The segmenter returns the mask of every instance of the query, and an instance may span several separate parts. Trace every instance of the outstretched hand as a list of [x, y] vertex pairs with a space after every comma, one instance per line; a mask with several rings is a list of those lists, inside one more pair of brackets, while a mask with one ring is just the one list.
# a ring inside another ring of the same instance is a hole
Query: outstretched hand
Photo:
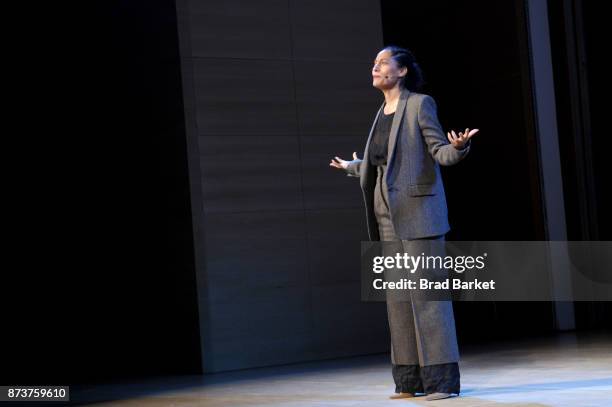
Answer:
[[[337, 156], [335, 158], [331, 160], [330, 165], [330, 166], [341, 169], [346, 169], [350, 161], [347, 161], [342, 159]], [[353, 160], [359, 160], [355, 151], [353, 154]]]
[[480, 129], [474, 129], [470, 131], [470, 129], [466, 128], [465, 132], [460, 132], [458, 136], [453, 132], [455, 131], [447, 132], [447, 136], [451, 144], [457, 149], [463, 149], [468, 142], [470, 138], [476, 134]]

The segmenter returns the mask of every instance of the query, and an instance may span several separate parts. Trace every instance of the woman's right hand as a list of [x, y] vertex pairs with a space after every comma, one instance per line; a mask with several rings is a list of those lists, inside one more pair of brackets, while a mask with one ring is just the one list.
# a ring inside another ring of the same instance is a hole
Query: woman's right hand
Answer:
[[[346, 169], [351, 161], [347, 161], [340, 158], [336, 156], [335, 158], [331, 160], [330, 165], [330, 166], [341, 169]], [[359, 160], [355, 151], [353, 154], [353, 160]]]

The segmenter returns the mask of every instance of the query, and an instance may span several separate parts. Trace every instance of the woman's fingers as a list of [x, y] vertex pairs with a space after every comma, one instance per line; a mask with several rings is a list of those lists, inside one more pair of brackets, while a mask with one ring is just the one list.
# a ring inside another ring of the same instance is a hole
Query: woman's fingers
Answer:
[[333, 166], [337, 168], [343, 168], [342, 165], [342, 163], [334, 161], [333, 159], [330, 163], [330, 166]]
[[356, 160], [358, 159], [357, 154], [357, 152], [353, 152], [353, 159]]
[[459, 132], [458, 136], [452, 129], [451, 132], [447, 132], [447, 137], [450, 142], [455, 146], [459, 145], [460, 146], [464, 144], [473, 136], [478, 133], [479, 129], [472, 129], [466, 128], [464, 132]]
[[[331, 160], [330, 165], [331, 166], [341, 169], [344, 169], [346, 165], [346, 161], [336, 156], [334, 161], [334, 159]], [[335, 161], [336, 160], [338, 161]]]
[[466, 128], [464, 132], [459, 132], [459, 133], [458, 137], [459, 141], [465, 141], [469, 132], [469, 128]]

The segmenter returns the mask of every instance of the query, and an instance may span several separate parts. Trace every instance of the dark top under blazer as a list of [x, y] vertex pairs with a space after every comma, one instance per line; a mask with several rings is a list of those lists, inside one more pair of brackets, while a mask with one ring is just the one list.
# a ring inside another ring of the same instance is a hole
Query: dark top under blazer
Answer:
[[383, 112], [377, 122], [375, 131], [372, 140], [370, 144], [369, 155], [370, 164], [376, 166], [387, 164], [388, 144], [389, 135], [391, 128], [394, 112], [388, 115]]
[[[470, 141], [462, 151], [457, 149], [449, 143], [437, 117], [437, 107], [433, 98], [428, 95], [402, 89], [393, 120], [389, 136], [386, 179], [388, 190], [390, 215], [396, 235], [403, 240], [409, 240], [446, 234], [450, 229], [445, 194], [439, 166], [456, 164], [466, 156], [470, 149]], [[374, 190], [376, 179], [376, 168], [367, 159], [363, 160], [351, 160], [346, 170], [348, 176], [359, 177], [365, 205], [368, 230], [370, 240], [380, 240], [377, 223], [373, 209]], [[383, 113], [385, 102], [383, 102], [372, 125], [363, 156], [369, 158], [369, 148], [377, 122]]]

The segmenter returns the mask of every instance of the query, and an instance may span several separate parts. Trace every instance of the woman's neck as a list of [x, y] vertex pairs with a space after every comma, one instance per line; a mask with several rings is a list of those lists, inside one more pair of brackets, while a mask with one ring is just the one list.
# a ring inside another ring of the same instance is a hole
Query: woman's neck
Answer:
[[383, 92], [385, 99], [385, 103], [387, 106], [391, 106], [391, 107], [395, 105], [399, 99], [401, 92], [399, 86], [395, 86], [395, 87], [388, 89], [384, 89]]

